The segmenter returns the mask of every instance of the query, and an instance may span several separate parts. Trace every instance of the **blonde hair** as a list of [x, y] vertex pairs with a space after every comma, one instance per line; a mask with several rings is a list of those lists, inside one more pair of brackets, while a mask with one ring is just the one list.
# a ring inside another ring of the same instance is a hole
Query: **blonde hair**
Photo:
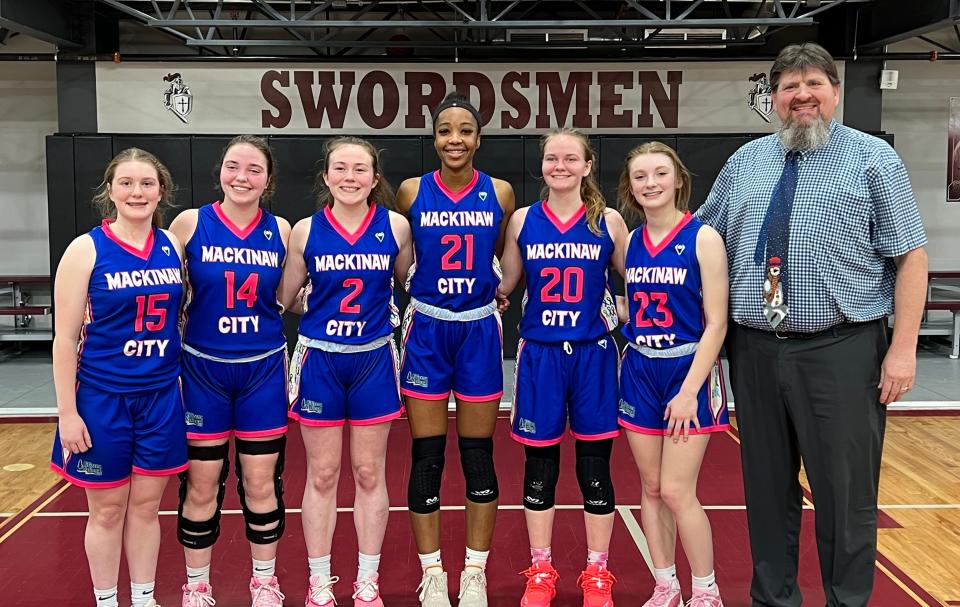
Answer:
[[[594, 176], [597, 167], [593, 166], [591, 172], [581, 180], [580, 196], [585, 206], [587, 223], [590, 231], [599, 236], [603, 234], [599, 226], [600, 220], [606, 208], [606, 202]], [[542, 161], [545, 148], [551, 139], [560, 136], [569, 136], [577, 140], [581, 145], [584, 155], [584, 159], [596, 166], [596, 154], [585, 134], [575, 128], [560, 128], [552, 130], [541, 137], [540, 142], [540, 155]], [[541, 199], [547, 200], [549, 189], [545, 184], [540, 193]]]
[[343, 136], [328, 140], [324, 147], [324, 157], [315, 179], [315, 188], [318, 193], [319, 207], [333, 206], [334, 200], [323, 178], [329, 167], [331, 154], [342, 146], [355, 145], [364, 149], [372, 157], [372, 167], [377, 183], [373, 188], [367, 200], [368, 204], [375, 203], [388, 209], [394, 209], [394, 190], [382, 173], [379, 155], [379, 150], [366, 140], [351, 136]]
[[692, 174], [684, 164], [675, 150], [667, 144], [657, 141], [651, 141], [635, 147], [625, 156], [623, 168], [618, 181], [617, 191], [618, 203], [622, 213], [638, 216], [641, 221], [645, 221], [645, 214], [642, 207], [636, 199], [633, 193], [630, 181], [630, 165], [636, 157], [647, 154], [662, 154], [668, 156], [673, 163], [676, 177], [675, 208], [682, 211], [688, 211], [691, 192]]
[[117, 214], [116, 206], [109, 195], [109, 187], [114, 178], [118, 165], [127, 162], [141, 162], [151, 165], [156, 171], [161, 192], [161, 197], [158, 205], [153, 214], [152, 223], [158, 227], [163, 227], [164, 211], [173, 206], [175, 187], [169, 170], [156, 156], [144, 150], [137, 148], [127, 148], [116, 155], [106, 167], [102, 181], [98, 186], [92, 200], [93, 204], [103, 218], [116, 218]]

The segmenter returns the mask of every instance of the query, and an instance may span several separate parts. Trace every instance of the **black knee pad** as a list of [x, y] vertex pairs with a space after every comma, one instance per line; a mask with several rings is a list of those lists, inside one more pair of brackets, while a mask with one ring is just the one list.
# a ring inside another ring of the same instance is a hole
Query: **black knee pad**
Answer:
[[475, 503], [489, 503], [497, 500], [499, 495], [497, 478], [494, 466], [493, 455], [493, 438], [470, 438], [458, 437], [458, 444], [463, 471], [466, 483], [466, 499]]
[[199, 461], [222, 461], [222, 465], [219, 480], [216, 509], [212, 517], [205, 521], [195, 521], [185, 518], [183, 511], [188, 489], [188, 471], [179, 473], [179, 499], [177, 525], [177, 537], [180, 544], [191, 549], [204, 549], [214, 545], [220, 534], [220, 526], [221, 510], [225, 494], [226, 481], [229, 471], [229, 443], [224, 443], [220, 445], [208, 446], [200, 446], [188, 445], [188, 459]]
[[412, 440], [412, 464], [408, 487], [408, 506], [411, 512], [422, 514], [428, 514], [438, 511], [440, 507], [440, 488], [445, 459], [446, 435], [432, 437], [416, 438]]
[[526, 459], [525, 464], [523, 504], [525, 508], [535, 511], [544, 511], [554, 507], [556, 487], [558, 481], [560, 457], [560, 446], [558, 444], [544, 447], [525, 446]]
[[576, 474], [584, 501], [584, 510], [588, 513], [602, 515], [614, 513], [615, 505], [615, 495], [610, 473], [610, 460], [613, 442], [611, 438], [595, 441], [576, 440]]
[[[257, 544], [270, 544], [278, 541], [285, 531], [285, 509], [283, 499], [283, 486], [282, 475], [285, 463], [285, 450], [286, 436], [282, 435], [274, 439], [263, 441], [250, 441], [239, 438], [235, 439], [237, 451], [235, 462], [238, 480], [238, 492], [245, 522], [246, 537], [251, 542]], [[243, 482], [241, 455], [263, 455], [276, 454], [277, 458], [273, 476], [273, 483], [278, 507], [273, 511], [264, 513], [253, 512], [247, 505]], [[253, 526], [264, 526], [276, 523], [275, 528], [264, 530], [253, 529]]]

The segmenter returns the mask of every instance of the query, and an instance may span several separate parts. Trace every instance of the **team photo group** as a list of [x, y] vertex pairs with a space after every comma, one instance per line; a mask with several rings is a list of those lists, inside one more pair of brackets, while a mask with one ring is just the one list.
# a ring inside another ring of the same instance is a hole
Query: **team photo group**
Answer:
[[[389, 514], [386, 461], [406, 457], [406, 505], [423, 576], [388, 594], [407, 593], [423, 607], [488, 607], [486, 565], [497, 556], [494, 530], [500, 499], [493, 438], [502, 399], [511, 402], [510, 435], [523, 455], [523, 510], [531, 557], [515, 588], [520, 607], [549, 607], [559, 591], [581, 592], [584, 607], [614, 607], [618, 568], [610, 549], [617, 504], [610, 463], [615, 441], [632, 454], [642, 489], [641, 519], [656, 582], [644, 591], [645, 607], [720, 607], [723, 581], [715, 574], [712, 526], [697, 496], [698, 475], [712, 434], [729, 430], [724, 367], [735, 399], [751, 557], [753, 605], [794, 607], [802, 603], [797, 578], [802, 499], [801, 459], [813, 497], [820, 570], [827, 605], [867, 606], [874, 585], [879, 475], [887, 406], [912, 389], [927, 277], [926, 237], [905, 167], [888, 143], [834, 121], [842, 87], [836, 64], [824, 48], [809, 42], [784, 47], [769, 70], [773, 104], [781, 129], [744, 145], [728, 159], [705, 200], [691, 201], [693, 176], [673, 147], [656, 141], [634, 146], [623, 159], [614, 200], [604, 200], [589, 136], [573, 128], [556, 128], [539, 138], [542, 188], [538, 201], [517, 201], [510, 183], [474, 168], [483, 120], [469, 99], [453, 92], [432, 110], [432, 135], [440, 169], [388, 184], [377, 147], [357, 136], [332, 137], [317, 154], [316, 212], [293, 225], [265, 208], [283, 175], [265, 136], [237, 135], [223, 148], [218, 170], [221, 200], [175, 212], [173, 179], [162, 158], [137, 148], [124, 149], [110, 161], [94, 199], [103, 223], [70, 243], [56, 270], [53, 364], [59, 421], [50, 466], [86, 493], [89, 514], [83, 539], [96, 607], [117, 607], [121, 556], [127, 561], [133, 607], [154, 607], [162, 496], [172, 475], [180, 480], [175, 534], [183, 548], [182, 607], [222, 606], [212, 565], [232, 461], [250, 558], [251, 606], [284, 605], [283, 587], [304, 585], [306, 607], [383, 606], [379, 573]], [[560, 580], [551, 551], [561, 469], [580, 485], [586, 543], [580, 577]], [[451, 401], [465, 492], [464, 558], [441, 555], [441, 494]], [[285, 530], [284, 468], [306, 469], [301, 515], [309, 579], [277, 579], [278, 546]], [[358, 551], [355, 579], [339, 580], [331, 566], [338, 506], [352, 507]], [[514, 291], [523, 292], [513, 394], [504, 396], [502, 318]], [[411, 437], [410, 453], [387, 452], [392, 422], [404, 415]], [[337, 504], [338, 482], [344, 465], [353, 473], [355, 502]], [[299, 426], [306, 462], [285, 457], [289, 432]], [[298, 315], [296, 346], [288, 352], [283, 314]], [[681, 587], [677, 574], [678, 539], [689, 567], [690, 587]], [[574, 441], [574, 461], [561, 461], [562, 441]], [[393, 301], [398, 288], [411, 300], [402, 312]], [[341, 462], [347, 430], [349, 462]]]

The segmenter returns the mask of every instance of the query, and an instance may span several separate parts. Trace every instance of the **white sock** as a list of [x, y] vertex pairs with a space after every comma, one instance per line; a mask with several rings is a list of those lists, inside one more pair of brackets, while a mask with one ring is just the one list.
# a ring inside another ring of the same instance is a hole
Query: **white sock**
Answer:
[[484, 570], [489, 556], [490, 550], [482, 551], [474, 550], [468, 547], [467, 546], [465, 556], [465, 566], [474, 566]]
[[209, 584], [210, 578], [210, 563], [205, 566], [194, 568], [188, 566], [186, 567], [187, 583], [205, 582], [205, 583]]
[[429, 566], [442, 571], [441, 553], [439, 549], [437, 551], [426, 554], [418, 554], [422, 568], [425, 572]]
[[135, 583], [131, 582], [131, 597], [132, 607], [145, 607], [154, 597], [155, 581], [144, 583]]
[[252, 572], [253, 576], [258, 578], [262, 582], [267, 582], [275, 576], [275, 570], [276, 558], [264, 561], [252, 559]]
[[118, 586], [107, 589], [98, 589], [94, 588], [94, 593], [97, 607], [119, 607], [118, 600]]
[[668, 584], [673, 587], [679, 587], [679, 582], [676, 575], [676, 567], [674, 563], [667, 568], [659, 569], [661, 568], [654, 568], [654, 576], [656, 581]]
[[380, 554], [372, 555], [368, 555], [358, 551], [358, 566], [357, 581], [365, 579], [374, 579], [377, 575], [381, 556]]
[[308, 564], [311, 577], [317, 576], [323, 580], [329, 580], [331, 576], [331, 555], [329, 554], [324, 556], [312, 558], [308, 557]]
[[715, 572], [711, 571], [707, 576], [701, 577], [692, 576], [692, 586], [694, 591], [698, 591], [700, 593], [719, 594], [719, 591], [715, 581]]

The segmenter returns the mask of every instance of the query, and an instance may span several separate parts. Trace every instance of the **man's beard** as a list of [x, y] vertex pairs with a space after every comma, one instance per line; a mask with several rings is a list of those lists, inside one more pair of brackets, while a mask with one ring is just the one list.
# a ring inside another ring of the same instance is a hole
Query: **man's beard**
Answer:
[[819, 149], [829, 141], [830, 131], [828, 122], [822, 116], [818, 116], [811, 121], [805, 122], [795, 119], [791, 119], [783, 123], [778, 133], [782, 145], [788, 150], [794, 151]]

